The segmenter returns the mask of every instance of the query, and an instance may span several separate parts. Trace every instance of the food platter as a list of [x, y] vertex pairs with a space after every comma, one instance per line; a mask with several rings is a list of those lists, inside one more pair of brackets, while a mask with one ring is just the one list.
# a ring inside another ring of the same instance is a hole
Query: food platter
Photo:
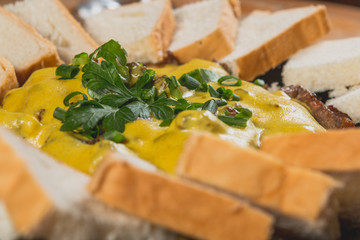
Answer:
[[[267, 239], [275, 237], [337, 240], [341, 234], [337, 219], [337, 205], [340, 201], [339, 215], [345, 227], [347, 219], [357, 219], [357, 213], [350, 213], [360, 201], [351, 180], [357, 180], [360, 166], [356, 159], [360, 154], [354, 150], [341, 159], [325, 153], [329, 145], [335, 154], [347, 148], [355, 149], [354, 140], [360, 133], [358, 129], [326, 131], [327, 127], [319, 121], [313, 111], [314, 102], [332, 113], [336, 113], [353, 127], [350, 117], [317, 101], [311, 92], [298, 86], [289, 90], [303, 91], [310, 101], [310, 105], [285, 91], [270, 92], [262, 79], [256, 79], [252, 83], [227, 73], [226, 64], [196, 59], [176, 65], [151, 65], [147, 68], [141, 63], [129, 63], [126, 59], [126, 52], [118, 42], [110, 40], [92, 52], [77, 54], [71, 62], [36, 71], [21, 88], [11, 90], [1, 105], [0, 120], [36, 147], [31, 147], [0, 127], [0, 147], [3, 146], [5, 155], [0, 156], [0, 175], [11, 172], [9, 180], [0, 184], [0, 197], [5, 196], [2, 200], [20, 233], [49, 234], [63, 234], [56, 227], [45, 231], [47, 218], [64, 223], [65, 237], [72, 231], [71, 221], [92, 224], [102, 230], [91, 229], [92, 233], [102, 238], [112, 232], [106, 230], [130, 225], [130, 234], [135, 233], [137, 224], [159, 230], [161, 236], [186, 236], [203, 239], [238, 239], [243, 233], [251, 239]], [[333, 29], [326, 37], [319, 40], [360, 36], [360, 10], [356, 7], [326, 3]], [[274, 11], [324, 2], [272, 0], [268, 1], [257, 1], [243, 0], [242, 5], [243, 17], [255, 9]], [[322, 19], [316, 39], [329, 30], [324, 6], [301, 8], [318, 10], [310, 17], [314, 23], [317, 16]], [[22, 193], [37, 204], [34, 212], [20, 197]], [[74, 15], [81, 1], [64, 1]], [[15, 203], [24, 208], [29, 217], [24, 221]], [[223, 232], [212, 219], [214, 215], [222, 222]], [[325, 145], [320, 144], [316, 137], [326, 138]], [[229, 7], [227, 13], [233, 15], [233, 21], [237, 23], [234, 13]], [[308, 154], [306, 159], [301, 157], [301, 148]], [[289, 139], [277, 136], [289, 132]], [[341, 229], [342, 234], [352, 236], [348, 231]], [[48, 101], [43, 102], [43, 95], [48, 96]], [[279, 74], [274, 81], [282, 81]], [[37, 148], [50, 155], [43, 155]], [[231, 6], [227, 0], [223, 6]], [[74, 198], [74, 190], [80, 193]], [[131, 214], [135, 215], [135, 226], [132, 218]], [[296, 40], [294, 33], [289, 39]], [[282, 58], [273, 67], [286, 59]], [[283, 32], [291, 32], [288, 27]], [[149, 237], [145, 231], [142, 236]], [[317, 160], [311, 161], [313, 155]], [[166, 229], [175, 230], [168, 233]]]

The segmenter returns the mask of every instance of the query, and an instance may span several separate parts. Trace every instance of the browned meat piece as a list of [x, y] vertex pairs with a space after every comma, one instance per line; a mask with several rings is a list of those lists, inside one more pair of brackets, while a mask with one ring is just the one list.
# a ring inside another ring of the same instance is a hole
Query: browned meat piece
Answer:
[[296, 99], [303, 103], [307, 105], [311, 111], [311, 112], [314, 117], [324, 128], [329, 129], [346, 128], [355, 126], [354, 122], [351, 119], [348, 115], [340, 111], [333, 106], [326, 106], [325, 104], [318, 100], [316, 94], [298, 85], [293, 85], [289, 86], [285, 86], [280, 89], [283, 91], [292, 98]]

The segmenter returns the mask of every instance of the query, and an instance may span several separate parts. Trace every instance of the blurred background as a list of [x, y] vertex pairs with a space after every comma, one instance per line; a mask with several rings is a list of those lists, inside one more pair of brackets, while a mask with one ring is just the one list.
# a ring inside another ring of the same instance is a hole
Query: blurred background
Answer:
[[[329, 2], [349, 5], [356, 6], [360, 7], [360, 0], [330, 0], [324, 1], [326, 0], [315, 1], [301, 0], [303, 1], [293, 0], [285, 0], [288, 2], [315, 2], [319, 3], [324, 2]], [[76, 13], [77, 10], [80, 4], [82, 4], [86, 2], [95, 1], [93, 0], [61, 0], [70, 10], [72, 13]], [[276, 2], [281, 2], [281, 0], [250, 0], [252, 1], [246, 0], [248, 1], [241, 1], [244, 2], [254, 2], [252, 3], [261, 2], [269, 2], [267, 3]], [[4, 4], [17, 1], [18, 0], [0, 0], [0, 5]], [[118, 0], [118, 2], [123, 3], [130, 2], [136, 0]], [[107, 2], [114, 1], [116, 0], [94, 0], [97, 1], [103, 1]]]

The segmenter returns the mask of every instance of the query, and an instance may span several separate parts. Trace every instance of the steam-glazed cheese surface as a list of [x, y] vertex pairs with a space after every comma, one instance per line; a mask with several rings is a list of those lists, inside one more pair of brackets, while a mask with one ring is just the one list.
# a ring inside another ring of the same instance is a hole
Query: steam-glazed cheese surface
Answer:
[[[174, 120], [169, 127], [159, 127], [160, 121], [155, 119], [139, 119], [126, 125], [124, 135], [126, 139], [124, 143], [133, 152], [166, 172], [173, 173], [184, 142], [187, 138], [190, 131], [206, 131], [217, 135], [222, 138], [244, 147], [258, 147], [263, 136], [272, 134], [292, 132], [319, 131], [325, 131], [313, 118], [306, 108], [291, 99], [285, 94], [281, 92], [271, 93], [261, 87], [251, 83], [243, 81], [241, 86], [235, 86], [227, 87], [240, 97], [240, 101], [229, 101], [227, 106], [218, 108], [218, 112], [222, 113], [226, 107], [238, 107], [249, 108], [253, 113], [245, 128], [230, 127], [221, 121], [214, 115], [207, 111], [182, 111]], [[56, 107], [65, 108], [63, 100], [71, 92], [77, 91], [87, 94], [86, 90], [82, 85], [80, 73], [73, 80], [59, 80], [55, 73], [56, 68], [47, 68], [34, 72], [23, 87], [9, 91], [4, 100], [2, 109], [0, 109], [0, 124], [15, 131], [35, 146], [41, 149], [63, 162], [81, 171], [91, 174], [109, 149], [117, 149], [116, 144], [107, 140], [90, 141], [82, 136], [72, 133], [60, 131], [61, 122], [52, 116]], [[158, 76], [167, 75], [174, 75], [178, 78], [183, 74], [198, 68], [206, 68], [221, 74], [227, 74], [222, 68], [214, 63], [195, 59], [182, 66], [166, 66], [162, 68], [155, 69]], [[189, 102], [199, 102], [203, 103], [211, 99], [209, 93], [187, 91], [182, 94]], [[221, 86], [217, 83], [208, 83], [216, 89]]]

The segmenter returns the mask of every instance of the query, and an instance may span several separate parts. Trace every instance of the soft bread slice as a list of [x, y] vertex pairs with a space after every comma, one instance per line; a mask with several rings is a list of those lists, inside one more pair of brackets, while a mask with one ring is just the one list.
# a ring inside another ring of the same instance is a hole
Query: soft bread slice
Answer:
[[28, 238], [61, 239], [93, 240], [102, 239], [130, 239], [134, 240], [145, 239], [160, 239], [164, 240], [175, 239], [175, 235], [145, 221], [107, 207], [95, 199], [87, 192], [86, 187], [89, 177], [60, 163], [27, 144], [22, 140], [6, 130], [0, 129], [0, 198], [4, 205], [16, 232]]
[[[355, 123], [359, 123], [360, 121], [360, 110], [359, 112], [358, 108], [360, 105], [360, 88], [358, 88], [348, 92], [341, 96], [333, 99], [328, 100], [326, 104], [328, 105], [332, 105], [342, 112], [348, 114]], [[358, 72], [359, 78], [359, 83], [360, 81], [360, 54], [359, 57], [359, 74]], [[343, 71], [344, 73], [347, 71]]]
[[56, 66], [61, 63], [55, 47], [52, 43], [45, 39], [30, 26], [23, 22], [22, 20], [0, 6], [0, 32], [2, 36], [0, 39], [0, 56], [7, 58], [14, 66], [19, 84], [23, 84], [31, 73], [36, 70], [45, 67]]
[[23, 21], [30, 25], [39, 32], [42, 36], [55, 44], [61, 59], [67, 63], [71, 62], [73, 56], [82, 52], [93, 52], [99, 45], [86, 33], [82, 27], [74, 18], [59, 0], [49, 0], [45, 1], [41, 0], [25, 0], [23, 1], [18, 1], [13, 4], [10, 4], [3, 6], [9, 11], [20, 17]]
[[0, 238], [5, 240], [10, 239], [16, 239], [17, 235], [18, 236], [20, 235], [17, 233], [15, 228], [9, 217], [4, 204], [3, 204], [1, 200], [0, 201]]
[[334, 90], [338, 92], [343, 89], [347, 91], [345, 88], [360, 84], [360, 37], [325, 41], [309, 47], [300, 51], [291, 58], [285, 65], [282, 72], [283, 78], [284, 85], [301, 85], [312, 91], [321, 91]]
[[344, 188], [342, 188], [337, 197], [340, 201], [340, 211], [339, 213], [342, 227], [346, 229], [351, 234], [360, 233], [360, 208], [360, 195], [358, 190], [360, 179], [360, 149], [357, 142], [360, 138], [360, 129], [349, 129], [347, 130], [334, 130], [318, 133], [302, 133], [273, 136], [269, 136], [264, 138], [261, 146], [261, 150], [277, 157], [286, 164], [294, 166], [320, 170], [334, 177], [344, 183]]
[[242, 197], [249, 199], [256, 204], [270, 210], [277, 216], [277, 224], [279, 235], [283, 234], [288, 237], [303, 239], [336, 239], [340, 236], [337, 221], [336, 209], [331, 209], [331, 200], [334, 190], [339, 187], [339, 183], [333, 179], [323, 174], [308, 170], [287, 167], [274, 157], [252, 149], [242, 148], [212, 135], [201, 133], [194, 133], [188, 138], [183, 152], [179, 160], [177, 171], [179, 175], [191, 179], [222, 189]]
[[272, 218], [268, 215], [244, 203], [233, 198], [170, 176], [162, 175], [150, 169], [133, 165], [126, 162], [129, 157], [119, 154], [111, 154], [106, 157], [97, 170], [92, 179], [90, 190], [95, 196], [112, 206], [150, 221], [182, 233], [191, 237], [212, 240], [236, 240], [241, 239], [254, 240], [269, 239], [272, 233]]
[[6, 59], [2, 57], [0, 57], [0, 105], [2, 101], [7, 91], [8, 91], [14, 88], [18, 87], [18, 83], [15, 72], [14, 68], [10, 62]]
[[186, 5], [174, 11], [176, 22], [176, 26], [173, 40], [170, 45], [169, 50], [179, 62], [184, 63], [189, 61], [194, 58], [201, 58], [207, 60], [221, 59], [232, 51], [234, 47], [234, 43], [237, 29], [237, 20], [233, 12], [228, 0], [206, 0]]
[[264, 11], [255, 11], [240, 22], [234, 51], [220, 61], [229, 67], [233, 73], [245, 80], [252, 80], [257, 76], [262, 74], [284, 61], [297, 51], [309, 45], [329, 32], [330, 28], [326, 8], [323, 6], [310, 6], [305, 7], [283, 10], [272, 13]]
[[[229, 0], [229, 2], [232, 7], [234, 14], [236, 17], [240, 17], [241, 15], [241, 5], [240, 0]], [[202, 0], [172, 0], [172, 4], [174, 8], [178, 8], [183, 6], [189, 4], [201, 1], [204, 1]]]
[[95, 40], [101, 44], [105, 43], [110, 39], [114, 39], [120, 43], [125, 48], [128, 53], [128, 61], [138, 61], [148, 63], [156, 63], [164, 60], [164, 54], [170, 43], [174, 29], [174, 18], [170, 0], [155, 0], [146, 2], [130, 4], [111, 10], [105, 10], [98, 14], [89, 18], [85, 19], [85, 27]]

